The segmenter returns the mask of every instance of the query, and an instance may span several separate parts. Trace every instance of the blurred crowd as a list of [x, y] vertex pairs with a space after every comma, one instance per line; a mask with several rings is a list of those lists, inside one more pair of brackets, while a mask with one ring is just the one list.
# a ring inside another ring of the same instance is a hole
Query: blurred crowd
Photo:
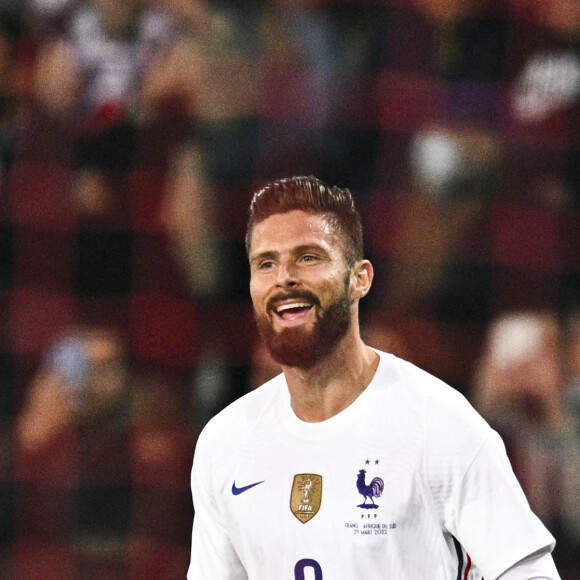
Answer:
[[363, 305], [363, 330], [368, 343], [413, 361], [462, 391], [503, 437], [514, 468], [534, 509], [557, 537], [556, 559], [563, 578], [578, 578], [580, 567], [580, 0], [0, 0], [0, 509], [0, 576], [17, 580], [185, 579], [193, 511], [189, 490], [189, 471], [197, 433], [214, 412], [279, 371], [257, 341], [249, 295], [244, 239], [247, 208], [252, 191], [267, 179], [306, 173], [352, 190], [365, 223], [367, 253], [377, 271], [375, 286]]

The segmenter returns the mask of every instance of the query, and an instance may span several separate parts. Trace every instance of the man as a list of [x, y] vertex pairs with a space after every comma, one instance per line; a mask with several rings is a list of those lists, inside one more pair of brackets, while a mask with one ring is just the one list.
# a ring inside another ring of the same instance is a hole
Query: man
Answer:
[[559, 579], [551, 555], [555, 541], [531, 511], [511, 469], [500, 438], [457, 391], [409, 363], [364, 345], [359, 332], [359, 301], [368, 293], [373, 279], [373, 265], [363, 258], [362, 227], [349, 190], [328, 186], [313, 177], [298, 177], [269, 183], [253, 197], [247, 234], [247, 246], [251, 269], [250, 289], [259, 330], [274, 359], [282, 366], [283, 373], [229, 406], [209, 422], [198, 439], [192, 474], [192, 487], [195, 510], [189, 580], [248, 579], [252, 580], [467, 579]]

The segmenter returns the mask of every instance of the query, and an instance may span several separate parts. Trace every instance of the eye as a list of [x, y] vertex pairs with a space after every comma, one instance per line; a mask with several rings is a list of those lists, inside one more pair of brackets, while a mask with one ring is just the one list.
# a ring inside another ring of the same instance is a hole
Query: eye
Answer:
[[264, 271], [271, 270], [274, 266], [274, 262], [272, 261], [263, 261], [258, 265], [258, 269], [261, 270], [266, 270]]

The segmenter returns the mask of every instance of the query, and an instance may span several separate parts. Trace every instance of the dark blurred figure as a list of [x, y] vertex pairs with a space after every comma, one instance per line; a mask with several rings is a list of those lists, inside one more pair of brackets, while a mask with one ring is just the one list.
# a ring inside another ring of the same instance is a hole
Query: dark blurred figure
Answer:
[[106, 568], [120, 563], [128, 539], [130, 519], [130, 449], [128, 437], [128, 365], [123, 344], [116, 332], [106, 329], [75, 329], [56, 341], [48, 349], [26, 395], [22, 409], [15, 422], [17, 501], [19, 527], [13, 556], [14, 576], [34, 577], [35, 572], [46, 578], [73, 578], [84, 569], [91, 578], [90, 568], [97, 563]]
[[160, 55], [171, 62], [171, 50], [179, 36], [179, 23], [166, 11], [160, 10], [145, 0], [129, 0], [125, 2], [114, 2], [110, 0], [79, 0], [49, 11], [37, 5], [30, 18], [31, 22], [39, 19], [43, 24], [35, 35], [32, 56], [30, 102], [28, 126], [21, 145], [24, 154], [42, 142], [41, 136], [47, 131], [60, 136], [62, 143], [53, 143], [53, 148], [62, 149], [68, 143], [70, 149], [60, 154], [68, 158], [75, 173], [71, 194], [78, 211], [90, 217], [119, 209], [123, 205], [115, 197], [119, 179], [130, 171], [139, 157], [143, 132], [153, 126], [160, 115], [173, 115], [169, 102], [174, 95], [166, 94], [158, 87], [146, 87], [150, 68], [158, 67]]
[[563, 578], [575, 578], [580, 568], [580, 440], [578, 405], [573, 403], [575, 397], [571, 382], [577, 371], [578, 339], [577, 327], [567, 335], [562, 333], [558, 317], [548, 312], [522, 311], [499, 316], [491, 324], [477, 369], [471, 397], [476, 407], [503, 437], [515, 472], [533, 509], [555, 535], [558, 543], [554, 555]]
[[191, 464], [192, 442], [185, 402], [177, 400], [167, 380], [152, 373], [137, 374], [130, 363], [124, 340], [115, 329], [94, 327], [82, 327], [72, 330], [49, 347], [27, 393], [15, 426], [18, 527], [12, 558], [13, 578], [74, 579], [175, 578], [186, 572], [188, 561], [187, 533], [192, 517], [186, 477]]
[[528, 0], [514, 4], [512, 8], [519, 19], [519, 26], [515, 28], [511, 50], [505, 63], [507, 77], [510, 82], [508, 134], [518, 146], [512, 152], [513, 186], [541, 203], [560, 208], [580, 207], [580, 145], [579, 138], [580, 102], [580, 2], [576, 0], [552, 0], [545, 2]]
[[[465, 260], [471, 233], [477, 230], [487, 206], [497, 193], [498, 180], [503, 161], [503, 147], [499, 130], [499, 93], [496, 87], [503, 77], [505, 49], [509, 33], [505, 11], [499, 2], [475, 2], [471, 0], [418, 0], [405, 9], [395, 12], [397, 27], [391, 30], [397, 40], [386, 52], [387, 64], [407, 75], [399, 89], [401, 96], [393, 89], [391, 99], [400, 99], [403, 128], [411, 134], [403, 150], [406, 155], [399, 179], [400, 201], [392, 232], [391, 253], [383, 307], [389, 311], [421, 316], [439, 310], [446, 318], [476, 320], [486, 316], [486, 295], [480, 287], [475, 294], [471, 285], [480, 280], [475, 273], [451, 280], [455, 274], [452, 265]], [[418, 29], [421, 41], [416, 48], [412, 26]], [[447, 305], [449, 286], [454, 289], [451, 305]], [[402, 99], [408, 90], [408, 103]]]
[[[324, 6], [317, 2], [285, 1], [240, 3], [233, 0], [197, 2], [205, 8], [205, 27], [191, 27], [189, 60], [196, 63], [190, 76], [193, 128], [190, 141], [173, 156], [163, 214], [174, 256], [181, 267], [193, 295], [203, 303], [203, 335], [207, 338], [198, 370], [193, 380], [194, 406], [201, 424], [253, 384], [251, 362], [255, 335], [247, 285], [249, 277], [244, 246], [248, 196], [257, 182], [273, 176], [314, 172], [357, 188], [364, 195], [371, 187], [378, 140], [373, 92], [387, 7], [381, 3], [332, 3]], [[233, 318], [229, 313], [234, 302], [238, 306]]]

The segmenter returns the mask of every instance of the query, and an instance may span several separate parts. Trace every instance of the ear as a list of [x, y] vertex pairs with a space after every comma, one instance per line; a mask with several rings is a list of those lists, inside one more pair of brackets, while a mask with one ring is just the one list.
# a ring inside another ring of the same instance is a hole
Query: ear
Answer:
[[369, 292], [374, 276], [374, 270], [370, 261], [366, 260], [361, 260], [355, 264], [352, 270], [352, 279], [353, 283], [352, 290], [352, 299], [357, 300], [363, 298]]

